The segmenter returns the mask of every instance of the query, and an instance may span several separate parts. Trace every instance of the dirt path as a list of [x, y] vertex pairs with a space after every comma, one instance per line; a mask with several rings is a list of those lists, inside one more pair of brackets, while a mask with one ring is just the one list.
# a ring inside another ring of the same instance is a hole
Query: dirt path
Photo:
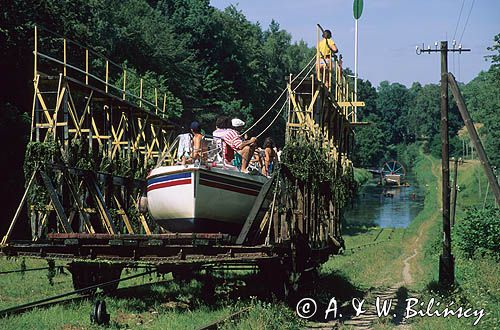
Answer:
[[[413, 261], [418, 254], [422, 247], [422, 244], [418, 242], [420, 241], [424, 232], [427, 232], [431, 224], [436, 221], [439, 213], [435, 211], [431, 217], [421, 224], [418, 235], [408, 248], [408, 250], [413, 249], [413, 253], [409, 256], [403, 260], [404, 266], [402, 272], [402, 277], [403, 281], [395, 285], [397, 286], [410, 285], [414, 283], [414, 280], [412, 274], [412, 269], [414, 270], [419, 266]], [[428, 161], [431, 162], [431, 170], [436, 179], [437, 188], [436, 192], [437, 192], [436, 197], [438, 201], [438, 205], [441, 206], [441, 187], [439, 183], [440, 172], [439, 174], [440, 167], [433, 162], [429, 156], [425, 156]]]
[[[398, 315], [401, 317], [392, 319], [393, 325], [400, 329], [410, 329], [404, 318], [404, 310], [405, 299], [411, 295], [416, 295], [408, 290], [409, 286], [415, 285], [416, 280], [424, 273], [420, 264], [419, 260], [431, 226], [437, 221], [440, 214], [439, 210], [437, 209], [432, 211], [428, 218], [423, 220], [418, 227], [418, 234], [401, 242], [404, 246], [400, 258], [402, 266], [401, 273], [401, 280], [393, 284], [389, 287], [380, 287], [369, 290], [364, 297], [367, 306], [374, 306], [377, 298], [384, 300], [390, 300], [394, 302], [389, 315]], [[378, 323], [380, 318], [376, 313], [375, 308], [369, 308], [366, 312], [358, 316], [353, 315], [351, 318], [339, 322], [338, 320], [325, 323], [310, 323], [307, 328], [316, 330], [321, 329], [347, 328], [352, 329], [371, 329]], [[432, 161], [431, 157], [425, 155], [425, 159], [431, 164], [431, 171], [435, 178], [433, 182], [428, 185], [437, 185], [435, 197], [438, 201], [438, 208], [441, 204], [440, 165]], [[375, 239], [376, 240], [380, 236], [380, 232]]]
[[[421, 224], [416, 238], [410, 242], [405, 249], [404, 255], [411, 254], [404, 259], [403, 258], [402, 281], [395, 284], [388, 288], [382, 288], [373, 290], [370, 295], [371, 297], [366, 300], [370, 301], [378, 297], [382, 299], [391, 299], [398, 302], [398, 294], [403, 290], [407, 291], [408, 286], [414, 284], [414, 273], [421, 273], [420, 266], [416, 261], [416, 257], [421, 253], [423, 246], [424, 235], [429, 231], [429, 227], [436, 221], [440, 213], [436, 210], [432, 215]], [[343, 325], [356, 329], [371, 329], [373, 324], [379, 319], [374, 310], [370, 312], [353, 318], [343, 323]], [[426, 158], [432, 165], [431, 170], [436, 179], [437, 188], [436, 191], [436, 197], [438, 201], [438, 205], [441, 206], [441, 188], [439, 182], [440, 172], [439, 174], [440, 167], [433, 162], [428, 155]], [[399, 329], [407, 329], [409, 328], [404, 317], [395, 322]], [[397, 314], [401, 315], [401, 306], [396, 305], [391, 313], [399, 311]]]

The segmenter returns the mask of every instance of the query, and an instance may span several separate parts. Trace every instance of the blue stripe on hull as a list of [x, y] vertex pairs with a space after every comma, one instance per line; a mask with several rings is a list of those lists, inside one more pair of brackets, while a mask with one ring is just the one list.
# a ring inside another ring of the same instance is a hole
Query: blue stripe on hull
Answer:
[[191, 176], [191, 172], [186, 172], [184, 173], [180, 173], [162, 176], [153, 178], [148, 180], [147, 183], [149, 185], [157, 183], [164, 182], [172, 180], [190, 178]]

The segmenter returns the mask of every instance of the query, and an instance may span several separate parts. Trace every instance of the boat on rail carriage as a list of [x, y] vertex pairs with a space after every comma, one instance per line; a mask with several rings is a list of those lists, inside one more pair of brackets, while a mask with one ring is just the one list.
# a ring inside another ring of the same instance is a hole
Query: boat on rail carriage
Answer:
[[[242, 173], [238, 167], [226, 162], [213, 141], [205, 138], [209, 145], [207, 155], [197, 164], [158, 166], [151, 171], [147, 178], [147, 202], [149, 213], [162, 228], [172, 232], [215, 232], [235, 234], [239, 233], [263, 185], [269, 179], [255, 171], [248, 173]], [[178, 157], [184, 152], [179, 146]]]

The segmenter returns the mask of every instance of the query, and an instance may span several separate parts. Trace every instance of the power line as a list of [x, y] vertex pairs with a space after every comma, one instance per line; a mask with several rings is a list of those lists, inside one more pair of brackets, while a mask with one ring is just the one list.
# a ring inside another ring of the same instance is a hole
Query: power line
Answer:
[[[458, 28], [460, 22], [463, 9], [464, 8], [465, 0], [463, 0], [462, 3], [458, 17], [452, 40], [453, 44], [453, 48], [455, 45], [455, 38]], [[452, 69], [454, 73], [455, 71], [455, 53], [452, 53]]]
[[460, 22], [461, 16], [465, 2], [465, 0], [463, 0], [462, 3], [460, 10], [460, 11], [457, 21], [455, 29], [453, 36], [453, 38], [451, 39], [455, 40], [456, 33]]
[[459, 45], [462, 41], [463, 36], [466, 30], [467, 26], [472, 10], [474, 6], [475, 0], [473, 0], [472, 4], [470, 9], [465, 23], [464, 28], [461, 35], [459, 43]]

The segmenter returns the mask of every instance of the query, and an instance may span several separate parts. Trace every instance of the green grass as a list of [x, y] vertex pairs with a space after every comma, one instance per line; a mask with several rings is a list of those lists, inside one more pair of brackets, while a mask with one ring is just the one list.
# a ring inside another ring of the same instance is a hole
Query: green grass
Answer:
[[[252, 274], [243, 274], [228, 276], [226, 282], [218, 282], [215, 293], [206, 291], [202, 282], [193, 279], [190, 283], [165, 282], [155, 276], [146, 276], [120, 283], [120, 289], [133, 285], [138, 287], [121, 290], [116, 295], [104, 297], [111, 316], [110, 329], [195, 329], [225, 317], [247, 306], [252, 307], [250, 312], [235, 323], [225, 325], [227, 329], [298, 329], [302, 323], [287, 306], [279, 302], [267, 303], [250, 297], [249, 291], [245, 291], [241, 298], [234, 298], [234, 288], [242, 285], [240, 278], [252, 280]], [[81, 299], [77, 301], [35, 310], [22, 314], [0, 319], [0, 329], [99, 329], [100, 327], [90, 324], [90, 313], [95, 299]], [[47, 278], [48, 270], [0, 275], [0, 309], [3, 309], [66, 292], [72, 291], [71, 277], [68, 272], [55, 275], [52, 287]], [[20, 270], [22, 259], [9, 259], [1, 258], [0, 263], [0, 271]], [[25, 259], [26, 268], [43, 267], [47, 265], [46, 261], [34, 259]], [[255, 292], [261, 289], [262, 285], [255, 285]], [[131, 270], [128, 276], [141, 271]]]
[[362, 185], [366, 183], [372, 176], [372, 175], [368, 170], [361, 168], [354, 168], [354, 178], [356, 182], [360, 185]]
[[490, 187], [488, 187], [488, 182], [483, 168], [478, 160], [468, 160], [458, 168], [458, 182], [460, 189], [457, 195], [457, 213], [461, 216], [463, 211], [467, 208], [473, 206], [494, 205], [495, 201], [494, 196]]
[[[366, 289], [373, 287], [389, 287], [401, 281], [401, 272], [403, 265], [405, 247], [409, 242], [414, 240], [423, 221], [430, 218], [436, 213], [437, 207], [436, 197], [437, 185], [435, 178], [431, 170], [432, 165], [436, 166], [437, 161], [421, 156], [417, 162], [415, 169], [418, 181], [425, 190], [425, 201], [423, 209], [406, 229], [399, 228], [394, 229], [391, 239], [383, 236], [388, 234], [393, 230], [385, 228], [377, 239], [381, 243], [350, 252], [350, 248], [373, 243], [375, 238], [382, 229], [377, 227], [353, 227], [344, 229], [343, 234], [348, 251], [344, 255], [333, 257], [322, 266], [322, 273], [326, 274], [333, 272], [341, 274], [347, 278], [351, 283], [355, 283], [359, 288]], [[430, 280], [427, 273], [421, 272], [425, 279], [417, 278], [421, 282], [426, 282]], [[428, 238], [424, 236], [424, 241]]]
[[[420, 155], [414, 166], [418, 181], [425, 194], [424, 208], [406, 229], [383, 229], [376, 227], [344, 227], [344, 235], [347, 251], [342, 255], [333, 257], [321, 267], [320, 280], [305, 296], [315, 297], [323, 309], [333, 295], [343, 302], [348, 302], [351, 298], [369, 295], [372, 288], [390, 287], [402, 280], [401, 272], [404, 258], [413, 250], [416, 238], [421, 232], [419, 253], [413, 261], [414, 265], [411, 270], [414, 283], [407, 286], [411, 297], [419, 295], [426, 301], [432, 297], [475, 308], [484, 308], [488, 312], [476, 329], [495, 329], [500, 323], [499, 311], [500, 293], [499, 268], [497, 263], [490, 258], [468, 259], [455, 250], [457, 287], [455, 291], [442, 297], [440, 292], [432, 291], [438, 278], [438, 260], [441, 249], [440, 181], [436, 179], [432, 169], [439, 174], [440, 161], [428, 156]], [[119, 287], [151, 283], [155, 284], [123, 291], [118, 295], [105, 298], [111, 315], [111, 329], [193, 329], [213, 322], [247, 306], [251, 306], [251, 311], [239, 319], [225, 324], [223, 329], [301, 329], [305, 323], [296, 317], [293, 308], [269, 299], [265, 299], [258, 293], [262, 286], [262, 280], [249, 280], [246, 285], [253, 282], [239, 299], [231, 287], [231, 278], [225, 283], [219, 283], [213, 299], [206, 299], [202, 283], [197, 281], [182, 284], [173, 282], [163, 283], [160, 278], [146, 276], [122, 283]], [[90, 324], [89, 317], [94, 299], [85, 299], [0, 319], [0, 329], [101, 329]], [[72, 290], [70, 273], [55, 275], [52, 287], [47, 278], [48, 271], [43, 271], [0, 275], [0, 309], [6, 308]], [[486, 181], [478, 162], [468, 162], [459, 169], [459, 182], [461, 189], [458, 198], [457, 221], [461, 221], [465, 207], [472, 205], [483, 205]], [[410, 324], [412, 329], [470, 329], [472, 323], [471, 319], [414, 318]], [[0, 271], [21, 269], [21, 259], [1, 258]], [[26, 259], [26, 268], [43, 267], [48, 264], [42, 260]], [[355, 169], [356, 181], [362, 182], [371, 176], [368, 171]], [[389, 329], [395, 326], [386, 320], [380, 320], [375, 325], [375, 329]], [[479, 194], [478, 175], [483, 191]], [[490, 191], [487, 203], [492, 202]], [[360, 249], [355, 248], [368, 244], [371, 245]]]
[[[466, 306], [476, 309], [484, 308], [487, 314], [482, 318], [480, 323], [474, 328], [479, 329], [500, 329], [500, 271], [497, 261], [488, 257], [477, 258], [473, 259], [465, 257], [457, 248], [453, 249], [455, 260], [455, 274], [456, 286], [452, 292], [444, 294], [437, 289], [435, 283], [439, 277], [436, 267], [441, 250], [441, 244], [440, 225], [433, 229], [434, 234], [431, 240], [431, 244], [427, 245], [425, 251], [425, 257], [422, 261], [423, 266], [434, 270], [432, 278], [434, 282], [429, 282], [429, 287], [433, 290], [421, 290], [427, 299], [436, 295], [443, 294], [441, 300], [448, 302], [453, 301], [461, 306]], [[461, 188], [457, 196], [457, 212], [456, 219], [457, 223], [462, 221], [465, 209], [472, 206], [480, 207], [484, 204], [486, 188], [486, 179], [483, 169], [478, 161], [469, 161], [459, 167], [458, 183]], [[416, 320], [412, 325], [413, 329], [465, 329], [472, 328], [472, 319], [464, 319], [450, 318], [446, 319], [438, 318], [423, 318]], [[486, 199], [486, 203], [493, 204], [494, 200], [491, 191]], [[480, 194], [478, 180], [481, 180], [481, 192]]]

